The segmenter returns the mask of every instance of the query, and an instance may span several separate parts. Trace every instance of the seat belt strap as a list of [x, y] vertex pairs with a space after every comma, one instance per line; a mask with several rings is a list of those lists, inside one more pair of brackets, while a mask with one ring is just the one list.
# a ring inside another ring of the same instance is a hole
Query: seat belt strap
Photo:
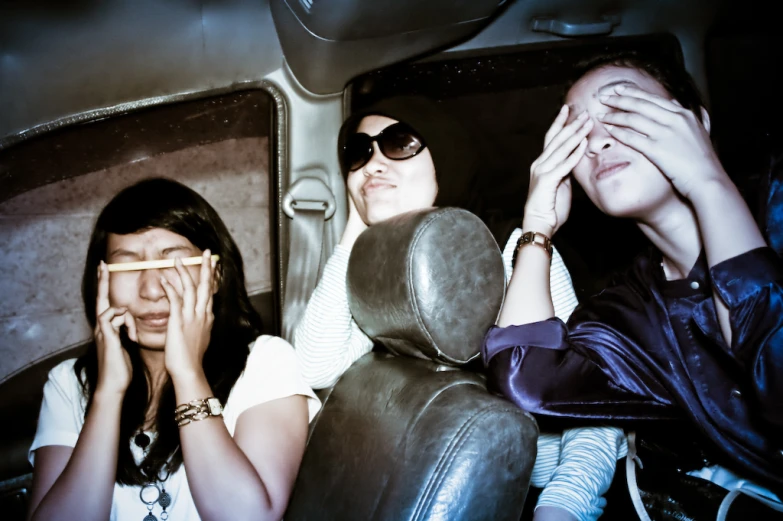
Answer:
[[325, 229], [325, 221], [333, 217], [336, 207], [336, 201], [330, 189], [321, 179], [313, 177], [299, 178], [289, 189], [283, 200], [283, 211], [291, 220], [289, 227], [289, 252], [284, 290], [284, 300], [282, 320], [284, 338], [292, 343], [294, 329], [304, 313], [306, 306], [318, 280], [326, 256], [323, 250]]

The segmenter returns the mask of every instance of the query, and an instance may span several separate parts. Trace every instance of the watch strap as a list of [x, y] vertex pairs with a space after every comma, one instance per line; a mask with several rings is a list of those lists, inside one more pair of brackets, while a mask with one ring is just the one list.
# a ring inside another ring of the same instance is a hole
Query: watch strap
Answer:
[[517, 242], [512, 261], [512, 266], [516, 266], [516, 260], [520, 249], [523, 247], [531, 244], [536, 245], [544, 249], [549, 255], [551, 260], [553, 253], [553, 248], [551, 239], [542, 233], [532, 231], [528, 231], [521, 235]]
[[216, 397], [208, 397], [210, 398], [193, 400], [177, 406], [175, 410], [175, 414], [174, 421], [181, 427], [195, 421], [203, 420], [211, 416], [222, 416], [222, 407], [219, 401]]

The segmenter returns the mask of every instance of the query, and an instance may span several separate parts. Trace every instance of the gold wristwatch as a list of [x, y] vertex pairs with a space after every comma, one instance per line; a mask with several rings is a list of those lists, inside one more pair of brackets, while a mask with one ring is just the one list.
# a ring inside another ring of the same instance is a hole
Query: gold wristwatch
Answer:
[[516, 259], [521, 248], [529, 244], [533, 244], [541, 247], [550, 255], [550, 260], [553, 253], [553, 249], [551, 239], [545, 235], [537, 232], [529, 231], [521, 235], [517, 242], [512, 261], [512, 266], [516, 265]]
[[211, 416], [222, 416], [223, 408], [217, 397], [207, 397], [209, 398], [198, 400], [193, 400], [187, 403], [177, 406], [175, 410], [175, 421], [180, 427], [188, 424], [194, 421], [202, 420]]

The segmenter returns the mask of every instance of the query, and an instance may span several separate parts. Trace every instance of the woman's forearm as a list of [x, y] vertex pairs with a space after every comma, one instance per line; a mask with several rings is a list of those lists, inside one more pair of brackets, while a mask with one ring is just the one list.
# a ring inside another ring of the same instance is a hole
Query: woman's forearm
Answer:
[[701, 186], [697, 193], [690, 197], [698, 219], [700, 231], [708, 261], [710, 267], [749, 251], [767, 245], [747, 205], [736, 187], [727, 177], [723, 180], [710, 181]]
[[543, 248], [533, 243], [520, 248], [512, 276], [508, 286], [506, 296], [496, 324], [502, 327], [513, 325], [521, 325], [545, 320], [554, 317], [554, 311], [550, 289], [550, 264], [551, 260], [548, 252]]
[[613, 427], [595, 427], [570, 428], [563, 432], [559, 464], [553, 473], [552, 479], [545, 487], [539, 498], [536, 511], [544, 507], [564, 509], [580, 521], [595, 520], [601, 516], [606, 502], [603, 498], [613, 480], [617, 460], [625, 454], [625, 436], [621, 429]]
[[[725, 175], [725, 179], [721, 178], [703, 184], [695, 195], [690, 196], [698, 221], [699, 227], [708, 264], [710, 268], [722, 262], [757, 248], [767, 245], [748, 207], [735, 185]], [[728, 307], [715, 292], [714, 297], [718, 319], [724, 338], [730, 346], [732, 342], [732, 334]]]
[[122, 395], [103, 396], [96, 393], [85, 418], [85, 423], [67, 465], [32, 513], [29, 519], [47, 521], [82, 519], [86, 521], [104, 521], [110, 517], [111, 508], [116, 475]]
[[[221, 417], [211, 417], [204, 420], [194, 421], [180, 428], [180, 441], [191, 493], [201, 519], [207, 521], [225, 519], [227, 512], [231, 512], [231, 517], [239, 519], [280, 519], [283, 510], [274, 503], [267, 487], [251, 463], [232, 438]], [[203, 373], [189, 378], [173, 379], [177, 403], [181, 404], [210, 397], [213, 393]]]

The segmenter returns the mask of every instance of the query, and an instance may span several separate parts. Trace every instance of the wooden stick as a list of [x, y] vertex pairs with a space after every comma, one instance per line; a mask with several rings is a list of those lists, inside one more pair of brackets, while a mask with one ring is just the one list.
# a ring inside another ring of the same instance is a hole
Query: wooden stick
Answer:
[[[108, 270], [110, 272], [132, 271], [154, 269], [171, 268], [175, 267], [175, 259], [165, 259], [161, 260], [157, 260], [134, 262], [119, 263], [107, 264]], [[179, 258], [184, 266], [197, 265], [202, 264], [202, 256], [195, 256], [197, 257]], [[219, 255], [214, 254], [210, 258], [216, 261], [219, 260]]]

